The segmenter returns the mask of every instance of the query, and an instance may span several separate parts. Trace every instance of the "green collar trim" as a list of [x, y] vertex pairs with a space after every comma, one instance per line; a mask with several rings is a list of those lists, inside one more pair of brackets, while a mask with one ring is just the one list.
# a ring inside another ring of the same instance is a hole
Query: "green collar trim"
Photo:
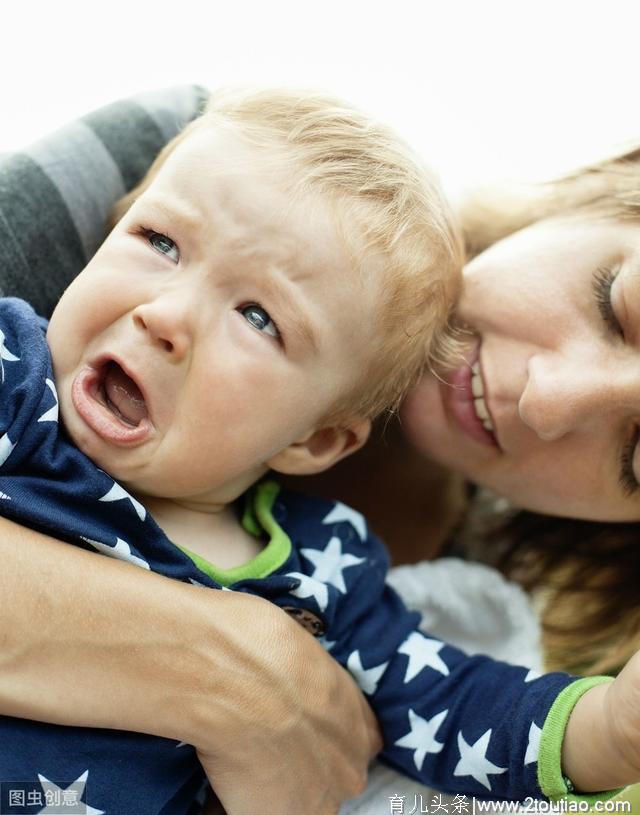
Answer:
[[272, 515], [273, 506], [280, 491], [280, 487], [275, 481], [265, 481], [248, 491], [245, 495], [244, 509], [241, 523], [245, 530], [256, 537], [260, 537], [266, 534], [268, 541], [264, 549], [251, 561], [228, 570], [220, 569], [199, 555], [184, 547], [180, 547], [192, 560], [198, 568], [212, 579], [223, 586], [228, 587], [242, 580], [263, 578], [280, 568], [290, 555], [292, 546], [290, 539]]

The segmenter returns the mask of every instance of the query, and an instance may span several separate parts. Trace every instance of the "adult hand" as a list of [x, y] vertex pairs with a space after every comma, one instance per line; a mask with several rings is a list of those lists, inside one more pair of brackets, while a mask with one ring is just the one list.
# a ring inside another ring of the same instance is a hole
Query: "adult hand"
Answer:
[[226, 717], [215, 737], [217, 746], [198, 748], [198, 755], [228, 815], [247, 815], [258, 812], [292, 815], [303, 812], [313, 815], [335, 815], [343, 801], [360, 793], [365, 786], [367, 765], [382, 745], [375, 718], [354, 681], [302, 628], [272, 606], [261, 608], [257, 629], [241, 628], [246, 634], [246, 644], [238, 643], [247, 668], [239, 686], [237, 671], [229, 684]]

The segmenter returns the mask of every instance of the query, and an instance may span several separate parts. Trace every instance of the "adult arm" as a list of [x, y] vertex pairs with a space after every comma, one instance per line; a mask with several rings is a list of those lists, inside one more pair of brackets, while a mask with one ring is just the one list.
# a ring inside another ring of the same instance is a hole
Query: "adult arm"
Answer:
[[283, 814], [298, 812], [303, 794], [306, 812], [335, 813], [341, 801], [358, 793], [363, 786], [368, 760], [380, 747], [374, 718], [352, 680], [303, 629], [275, 607], [258, 597], [193, 587], [60, 542], [0, 517], [0, 589], [4, 607], [0, 627], [0, 713], [70, 725], [129, 729], [193, 743], [214, 786], [229, 815], [259, 810]]

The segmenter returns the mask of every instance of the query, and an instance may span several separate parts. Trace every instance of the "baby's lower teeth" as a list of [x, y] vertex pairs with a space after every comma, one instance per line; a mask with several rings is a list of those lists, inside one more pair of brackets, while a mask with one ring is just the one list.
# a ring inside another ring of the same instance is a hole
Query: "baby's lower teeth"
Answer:
[[489, 420], [483, 420], [483, 425], [485, 429], [491, 432], [493, 432], [493, 426], [491, 421]]

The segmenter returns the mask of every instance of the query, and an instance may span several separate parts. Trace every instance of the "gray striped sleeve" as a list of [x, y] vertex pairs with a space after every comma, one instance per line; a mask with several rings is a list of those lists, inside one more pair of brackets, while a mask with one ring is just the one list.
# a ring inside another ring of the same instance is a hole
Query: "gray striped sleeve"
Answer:
[[141, 179], [157, 153], [187, 122], [200, 112], [206, 100], [206, 90], [195, 86], [180, 86], [162, 91], [154, 91], [114, 103], [91, 113], [19, 153], [0, 158], [0, 296], [20, 296], [30, 301], [38, 313], [49, 316], [63, 289], [84, 266], [104, 237], [106, 217], [116, 200]]
[[171, 88], [144, 92], [134, 97], [134, 101], [145, 110], [148, 115], [153, 119], [163, 136], [163, 141], [167, 142], [181, 130], [185, 123], [194, 118], [194, 112], [201, 112], [204, 108], [208, 99], [208, 92], [203, 88], [196, 86], [185, 89], [182, 85]]
[[86, 263], [83, 247], [60, 192], [38, 164], [24, 154], [14, 154], [0, 162], [0, 294], [19, 296], [29, 301], [38, 313], [48, 316], [65, 286]]
[[[101, 140], [86, 123], [78, 121], [53, 134], [49, 138], [38, 142], [25, 150], [25, 155], [35, 162], [58, 191], [64, 202], [84, 250], [84, 256], [87, 260], [95, 253], [104, 236], [104, 229], [112, 204], [125, 194], [126, 190], [117, 161]], [[95, 194], [98, 186], [100, 194]]]

